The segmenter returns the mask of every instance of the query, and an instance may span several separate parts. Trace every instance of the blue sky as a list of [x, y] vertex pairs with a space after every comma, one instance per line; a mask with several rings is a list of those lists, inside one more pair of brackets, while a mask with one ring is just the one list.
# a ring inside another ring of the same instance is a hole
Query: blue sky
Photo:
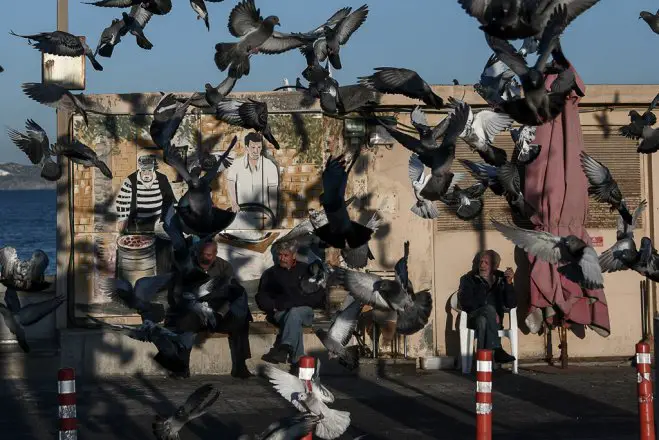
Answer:
[[[341, 84], [348, 84], [379, 66], [407, 67], [416, 70], [431, 84], [449, 84], [454, 77], [464, 84], [476, 83], [490, 53], [475, 19], [468, 16], [455, 0], [416, 0], [405, 2], [394, 0], [371, 1], [368, 19], [342, 50], [343, 69], [333, 74]], [[207, 3], [211, 18], [211, 32], [199, 21], [186, 0], [175, 0], [171, 14], [153, 17], [145, 31], [155, 47], [150, 51], [139, 49], [130, 35], [121, 42], [110, 59], [98, 57], [105, 71], [97, 72], [87, 63], [87, 93], [115, 93], [202, 90], [205, 82], [218, 83], [225, 77], [213, 63], [214, 44], [233, 40], [227, 29], [228, 14], [237, 0], [226, 0], [221, 3]], [[656, 84], [659, 70], [659, 38], [638, 17], [641, 10], [657, 11], [657, 0], [601, 0], [599, 4], [573, 22], [563, 36], [563, 49], [587, 84]], [[12, 144], [4, 132], [5, 125], [22, 130], [26, 118], [33, 118], [45, 128], [52, 140], [55, 136], [55, 111], [32, 101], [21, 93], [20, 83], [41, 81], [41, 54], [23, 39], [9, 35], [10, 28], [19, 35], [56, 30], [56, 0], [23, 0], [12, 2], [12, 8], [4, 8], [0, 20], [0, 64], [6, 69], [0, 76], [0, 115], [3, 131], [0, 135], [0, 162], [28, 163], [27, 157]], [[256, 0], [262, 15], [279, 15], [282, 31], [306, 31], [320, 24], [336, 10], [345, 6], [360, 7], [364, 1]], [[252, 58], [252, 73], [238, 82], [235, 91], [268, 91], [280, 85], [286, 76], [292, 83], [304, 67], [304, 59], [297, 50], [280, 55], [258, 55]], [[70, 33], [85, 36], [94, 49], [102, 31], [123, 10], [86, 5], [79, 0], [70, 0]]]

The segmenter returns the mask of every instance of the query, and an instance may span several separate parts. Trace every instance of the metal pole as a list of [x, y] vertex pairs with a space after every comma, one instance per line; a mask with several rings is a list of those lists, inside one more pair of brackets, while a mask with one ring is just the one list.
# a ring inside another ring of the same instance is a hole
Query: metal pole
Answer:
[[[70, 228], [69, 173], [69, 160], [63, 156], [58, 156], [58, 162], [63, 172], [56, 185], [57, 191], [57, 229], [58, 229], [56, 246], [57, 252], [56, 260], [57, 264], [56, 271], [56, 293], [67, 298], [67, 308], [61, 308], [61, 312], [56, 312], [57, 328], [63, 328], [73, 321], [75, 299], [72, 292], [69, 292], [69, 270], [71, 255], [70, 239], [73, 232]], [[56, 114], [56, 137], [58, 143], [68, 142], [70, 136], [69, 121], [70, 113], [57, 109]], [[56, 23], [57, 30], [68, 32], [69, 27], [68, 12], [68, 0], [57, 0]]]
[[[654, 348], [655, 358], [655, 364], [654, 368], [657, 372], [656, 358], [657, 360], [657, 353], [659, 353], [659, 339], [655, 336], [659, 334], [659, 316], [655, 311], [653, 321]], [[659, 405], [654, 405], [654, 421], [659, 420], [659, 413], [658, 411]], [[656, 379], [653, 383], [654, 395], [658, 395], [657, 382]]]
[[59, 415], [59, 431], [58, 436], [59, 440], [73, 440], [77, 439], [77, 426], [76, 403], [75, 374], [74, 369], [70, 368], [61, 368], [58, 373], [58, 393]]
[[[315, 358], [310, 356], [304, 356], [299, 359], [299, 363], [298, 378], [304, 382], [308, 393], [312, 393], [312, 381], [313, 375], [315, 371]], [[305, 436], [300, 439], [302, 440], [312, 440], [314, 434], [310, 433]]]
[[636, 358], [637, 362], [639, 415], [640, 427], [640, 440], [655, 440], [654, 412], [653, 405], [653, 399], [651, 375], [651, 360], [650, 345], [645, 342], [640, 342], [636, 344]]
[[493, 354], [492, 350], [482, 349], [477, 349], [476, 397], [476, 440], [492, 440], [492, 358]]

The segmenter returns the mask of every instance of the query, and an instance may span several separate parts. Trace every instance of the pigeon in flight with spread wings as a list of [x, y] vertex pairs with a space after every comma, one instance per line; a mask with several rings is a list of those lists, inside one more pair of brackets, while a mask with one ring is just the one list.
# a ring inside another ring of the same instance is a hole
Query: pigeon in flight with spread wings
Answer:
[[570, 70], [563, 71], [553, 83], [549, 93], [545, 87], [545, 77], [544, 72], [550, 55], [556, 46], [560, 36], [567, 24], [567, 9], [560, 5], [553, 14], [544, 31], [539, 48], [539, 56], [533, 68], [528, 66], [523, 56], [507, 41], [486, 34], [486, 41], [495, 54], [520, 78], [525, 97], [516, 98], [502, 102], [500, 108], [521, 124], [538, 126], [553, 119], [561, 113], [565, 105], [565, 98], [572, 90], [574, 86], [574, 72]]
[[[297, 439], [302, 438], [316, 429], [317, 424], [322, 420], [322, 416], [309, 413], [300, 413], [293, 416], [286, 417], [273, 423], [259, 435], [255, 437], [255, 440], [278, 440]], [[243, 435], [237, 440], [253, 440], [247, 435]]]
[[445, 194], [439, 197], [439, 200], [453, 210], [458, 218], [465, 221], [469, 221], [479, 216], [482, 211], [484, 206], [481, 198], [487, 187], [487, 186], [480, 182], [479, 182], [467, 188], [463, 189], [457, 184]]
[[329, 359], [337, 359], [344, 366], [350, 370], [355, 369], [358, 365], [358, 359], [354, 350], [351, 350], [347, 345], [352, 338], [358, 323], [362, 308], [362, 302], [352, 297], [348, 297], [353, 300], [340, 311], [336, 313], [328, 330], [321, 329], [317, 329], [315, 333], [328, 352]]
[[172, 0], [101, 0], [94, 2], [85, 2], [83, 3], [101, 7], [109, 7], [124, 8], [140, 6], [152, 14], [157, 15], [166, 15], [172, 10]]
[[339, 19], [337, 24], [332, 28], [329, 22], [336, 18], [337, 14], [342, 16], [344, 9], [338, 11], [322, 28], [322, 33], [311, 34], [311, 38], [317, 37], [313, 43], [313, 47], [316, 58], [321, 62], [328, 59], [333, 68], [340, 70], [342, 67], [340, 56], [340, 48], [346, 44], [353, 33], [363, 25], [367, 18], [369, 10], [367, 5], [365, 4]]
[[57, 143], [51, 145], [48, 137], [44, 130], [32, 120], [28, 120], [26, 124], [27, 131], [26, 134], [10, 129], [8, 131], [10, 138], [21, 150], [27, 154], [31, 162], [35, 164], [43, 164], [42, 173], [42, 177], [48, 180], [57, 180], [61, 175], [61, 170], [59, 166], [50, 159], [50, 156], [64, 156], [75, 163], [83, 165], [85, 167], [95, 167], [99, 169], [104, 176], [110, 179], [112, 178], [112, 173], [108, 166], [101, 159], [96, 152], [87, 146], [76, 140], [70, 142], [66, 144]]
[[563, 236], [554, 235], [548, 232], [522, 229], [511, 225], [506, 225], [491, 219], [493, 225], [506, 238], [530, 254], [548, 263], [553, 264], [564, 263], [558, 269], [559, 273], [563, 274], [566, 278], [588, 289], [597, 289], [603, 287], [603, 279], [598, 256], [595, 250], [581, 239], [573, 235]]
[[[506, 162], [507, 156], [505, 151], [494, 146], [495, 137], [502, 132], [510, 129], [514, 121], [510, 115], [502, 112], [498, 112], [488, 109], [481, 110], [474, 114], [470, 106], [469, 109], [469, 116], [463, 132], [458, 136], [474, 150], [489, 164], [499, 166]], [[449, 97], [448, 106], [454, 108], [463, 103], [463, 101]]]
[[315, 435], [322, 439], [331, 440], [340, 437], [347, 429], [351, 422], [350, 413], [329, 408], [323, 399], [323, 396], [318, 388], [313, 385], [311, 390], [308, 390], [304, 382], [297, 377], [270, 365], [264, 365], [263, 372], [273, 385], [276, 391], [283, 397], [290, 402], [302, 413], [311, 413], [322, 418], [316, 426]]
[[188, 397], [183, 405], [179, 406], [171, 416], [167, 417], [159, 414], [155, 416], [152, 426], [153, 433], [158, 440], [166, 440], [179, 439], [179, 432], [188, 422], [205, 414], [212, 405], [216, 402], [221, 393], [210, 384], [205, 384], [198, 388], [192, 393]]
[[503, 101], [522, 96], [520, 86], [516, 79], [513, 71], [493, 53], [488, 60], [482, 72], [478, 83], [473, 86], [474, 90], [493, 108], [499, 109]]
[[[433, 202], [434, 199], [425, 199], [421, 193], [425, 186], [432, 177], [432, 173], [425, 174], [424, 165], [419, 158], [418, 154], [414, 153], [410, 155], [408, 163], [408, 176], [410, 180], [416, 200], [410, 209], [413, 213], [422, 218], [427, 219], [433, 219], [439, 217], [439, 211]], [[457, 183], [465, 176], [461, 173], [454, 173], [447, 192], [452, 190]]]
[[618, 210], [624, 221], [631, 225], [632, 221], [632, 216], [627, 207], [625, 200], [616, 180], [613, 177], [609, 169], [601, 163], [586, 153], [582, 151], [580, 155], [581, 166], [589, 182], [588, 193], [600, 202], [607, 203], [611, 206], [611, 211]]
[[58, 296], [41, 302], [28, 304], [22, 306], [17, 293], [13, 287], [8, 287], [5, 292], [4, 298], [5, 304], [0, 304], [0, 312], [6, 325], [12, 334], [16, 336], [19, 345], [25, 353], [31, 352], [28, 344], [24, 327], [35, 324], [58, 308], [66, 299], [62, 296]]
[[140, 326], [118, 325], [110, 324], [88, 315], [87, 318], [101, 326], [120, 333], [138, 341], [153, 343], [159, 352], [154, 356], [154, 360], [165, 369], [174, 373], [182, 374], [189, 370], [189, 355], [195, 340], [196, 334], [189, 332], [178, 334], [146, 319]]
[[132, 7], [129, 13], [123, 12], [122, 14], [122, 18], [128, 32], [135, 36], [138, 46], [143, 49], [148, 50], [152, 49], [153, 45], [144, 34], [144, 29], [154, 15], [142, 6], [138, 5]]
[[161, 322], [164, 318], [164, 310], [160, 304], [153, 302], [154, 297], [171, 283], [174, 274], [169, 273], [162, 275], [143, 277], [137, 280], [134, 287], [128, 281], [117, 278], [102, 278], [99, 283], [99, 291], [104, 295], [108, 297], [119, 301], [129, 308], [137, 311], [140, 315], [143, 321], [148, 320], [154, 322]]
[[646, 126], [649, 127], [657, 123], [657, 119], [653, 112], [654, 109], [659, 102], [659, 94], [657, 94], [648, 107], [648, 109], [641, 115], [635, 110], [631, 110], [628, 114], [630, 118], [630, 123], [619, 128], [619, 133], [625, 137], [637, 140], [643, 136], [643, 131]]
[[256, 8], [254, 0], [243, 0], [234, 7], [229, 16], [228, 28], [232, 36], [241, 39], [236, 43], [218, 43], [215, 47], [215, 63], [220, 70], [224, 71], [229, 67], [229, 73], [232, 77], [239, 78], [250, 74], [250, 56], [255, 53], [278, 54], [305, 45], [305, 40], [295, 35], [283, 33], [274, 30], [274, 27], [281, 25], [278, 17], [273, 15], [263, 18], [260, 14], [260, 9]]
[[[203, 109], [214, 110], [220, 102], [224, 100], [228, 94], [232, 91], [237, 81], [236, 79], [228, 75], [224, 80], [215, 87], [208, 83], [205, 84], [205, 92], [195, 92], [191, 98], [190, 105], [197, 108]], [[186, 102], [189, 98], [176, 98], [180, 102]]]
[[385, 94], [400, 94], [413, 99], [417, 99], [436, 109], [441, 109], [444, 104], [443, 99], [433, 92], [432, 88], [417, 72], [410, 69], [389, 67], [380, 67], [373, 69], [377, 72], [369, 76], [358, 78], [360, 84]]
[[511, 128], [510, 132], [512, 139], [515, 144], [515, 149], [513, 155], [517, 159], [517, 163], [525, 166], [533, 162], [538, 156], [541, 150], [541, 145], [533, 143], [536, 135], [536, 126], [521, 126], [517, 128]]
[[150, 134], [153, 141], [158, 148], [164, 149], [171, 146], [171, 142], [184, 118], [192, 100], [192, 96], [182, 103], [178, 101], [174, 95], [170, 93], [163, 96], [154, 110], [153, 120], [150, 126]]
[[44, 289], [51, 284], [44, 280], [44, 275], [49, 263], [48, 255], [40, 249], [34, 251], [30, 259], [26, 260], [21, 260], [18, 256], [16, 249], [10, 246], [0, 247], [0, 283], [8, 287], [12, 287], [24, 291], [39, 291]]
[[28, 119], [26, 123], [26, 134], [10, 128], [7, 131], [9, 136], [13, 143], [27, 155], [32, 164], [41, 166], [41, 177], [50, 181], [57, 181], [62, 175], [62, 169], [60, 165], [52, 159], [52, 153], [48, 137], [43, 128], [31, 119]]
[[92, 64], [95, 70], [102, 72], [103, 68], [95, 58], [94, 53], [90, 47], [78, 37], [64, 31], [44, 32], [38, 34], [28, 35], [19, 35], [11, 31], [10, 34], [16, 36], [27, 39], [32, 42], [33, 47], [45, 54], [58, 55], [58, 56], [73, 57], [86, 56]]
[[634, 238], [634, 230], [638, 220], [647, 206], [647, 202], [643, 199], [633, 213], [631, 222], [627, 222], [620, 214], [617, 220], [616, 243], [608, 249], [602, 252], [599, 257], [599, 262], [603, 273], [614, 272], [629, 269], [643, 273], [643, 266], [640, 262], [640, 254], [637, 250]]
[[55, 84], [31, 83], [23, 83], [21, 87], [26, 95], [31, 99], [42, 104], [59, 110], [73, 113], [77, 111], [81, 114], [86, 125], [88, 125], [88, 120], [87, 111], [92, 112], [86, 104], [86, 97], [82, 94], [73, 94], [67, 89]]
[[557, 7], [562, 6], [567, 10], [566, 25], [600, 1], [598, 0], [511, 0], [507, 1], [493, 0], [458, 0], [458, 2], [467, 13], [478, 20], [482, 24], [479, 28], [488, 34], [501, 39], [508, 40], [522, 39], [530, 37], [534, 37], [539, 40], [553, 13]]
[[268, 108], [267, 103], [250, 99], [246, 101], [238, 100], [224, 100], [216, 104], [215, 109], [215, 116], [220, 120], [232, 125], [254, 130], [261, 133], [276, 149], [280, 149], [280, 145], [274, 136], [268, 123]]

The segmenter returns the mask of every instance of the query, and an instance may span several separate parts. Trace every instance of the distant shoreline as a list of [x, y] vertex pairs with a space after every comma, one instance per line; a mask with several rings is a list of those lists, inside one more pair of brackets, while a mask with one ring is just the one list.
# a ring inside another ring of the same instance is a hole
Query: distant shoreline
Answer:
[[0, 188], [0, 191], [52, 191], [56, 191], [56, 188], [47, 188], [43, 187], [45, 188]]

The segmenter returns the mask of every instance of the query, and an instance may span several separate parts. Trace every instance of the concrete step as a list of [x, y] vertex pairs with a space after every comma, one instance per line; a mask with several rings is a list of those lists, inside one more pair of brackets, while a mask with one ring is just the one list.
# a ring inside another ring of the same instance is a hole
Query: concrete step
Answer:
[[59, 364], [60, 352], [55, 341], [50, 340], [42, 341], [30, 341], [30, 353], [24, 353], [17, 343], [6, 341], [0, 342], [0, 377], [7, 379], [21, 379], [25, 378], [36, 379], [49, 379], [56, 380]]

